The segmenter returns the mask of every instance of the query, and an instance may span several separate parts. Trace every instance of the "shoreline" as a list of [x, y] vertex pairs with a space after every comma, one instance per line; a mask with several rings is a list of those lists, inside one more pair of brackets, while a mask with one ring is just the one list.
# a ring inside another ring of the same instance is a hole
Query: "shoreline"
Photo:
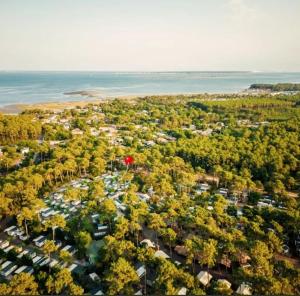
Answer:
[[270, 94], [270, 92], [261, 90], [257, 91], [252, 91], [248, 89], [244, 89], [236, 92], [210, 93], [211, 92], [195, 93], [171, 93], [149, 94], [120, 95], [110, 96], [104, 96], [95, 90], [88, 90], [75, 91], [64, 93], [64, 95], [69, 96], [71, 95], [81, 97], [80, 99], [76, 100], [70, 98], [70, 100], [58, 101], [51, 101], [28, 103], [21, 103], [11, 104], [0, 106], [0, 113], [7, 115], [16, 115], [26, 110], [41, 109], [39, 110], [57, 112], [61, 111], [65, 109], [72, 109], [78, 107], [84, 107], [90, 104], [96, 104], [110, 101], [115, 99], [128, 100], [133, 100], [137, 98], [142, 98], [154, 96], [159, 96], [157, 97], [166, 96], [201, 96], [205, 95], [210, 96], [242, 96], [253, 95]]

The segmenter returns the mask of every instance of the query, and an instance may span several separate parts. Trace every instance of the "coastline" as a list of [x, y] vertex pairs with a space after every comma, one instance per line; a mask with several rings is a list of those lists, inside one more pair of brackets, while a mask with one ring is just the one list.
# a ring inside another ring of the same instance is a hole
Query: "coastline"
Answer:
[[252, 90], [248, 88], [237, 92], [211, 93], [206, 92], [200, 93], [171, 93], [149, 94], [122, 95], [110, 96], [104, 96], [96, 91], [94, 90], [87, 90], [68, 92], [63, 95], [71, 96], [69, 95], [80, 97], [77, 101], [73, 99], [61, 101], [55, 101], [28, 103], [19, 103], [0, 106], [0, 113], [8, 115], [15, 115], [27, 110], [39, 109], [45, 111], [50, 111], [57, 112], [61, 111], [65, 109], [72, 109], [78, 107], [82, 108], [90, 104], [96, 104], [110, 101], [115, 99], [126, 100], [133, 102], [138, 98], [142, 98], [150, 96], [155, 96], [159, 97], [164, 96], [201, 96], [205, 95], [209, 97], [214, 96], [243, 96], [254, 95], [252, 96], [267, 94], [272, 94], [272, 92], [267, 90]]
[[131, 100], [141, 96], [121, 96], [119, 97], [109, 97], [97, 98], [92, 98], [85, 100], [84, 99], [76, 101], [72, 100], [60, 102], [44, 102], [23, 104], [12, 104], [8, 105], [0, 106], [0, 114], [11, 115], [15, 115], [20, 113], [26, 110], [41, 109], [39, 110], [58, 112], [64, 109], [71, 109], [77, 107], [84, 107], [90, 104], [94, 104], [106, 102], [112, 100], [116, 98], [121, 99]]

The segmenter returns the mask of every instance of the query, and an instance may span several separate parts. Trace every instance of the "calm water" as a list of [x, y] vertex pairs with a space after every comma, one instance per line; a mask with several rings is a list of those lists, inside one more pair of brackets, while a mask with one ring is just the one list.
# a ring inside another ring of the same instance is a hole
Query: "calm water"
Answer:
[[88, 90], [95, 90], [100, 94], [104, 96], [137, 95], [156, 94], [199, 93], [207, 92], [210, 93], [219, 93], [238, 92], [247, 88], [253, 83], [300, 82], [300, 73], [265, 73], [243, 72], [134, 72], [0, 72], [0, 106], [19, 103], [32, 103], [39, 102], [83, 100], [84, 98], [80, 96], [76, 96], [64, 95], [65, 92]]

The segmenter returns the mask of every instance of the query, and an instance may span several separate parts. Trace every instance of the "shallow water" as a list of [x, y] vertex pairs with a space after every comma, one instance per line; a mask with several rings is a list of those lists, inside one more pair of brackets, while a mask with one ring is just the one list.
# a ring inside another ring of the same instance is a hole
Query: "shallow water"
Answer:
[[63, 101], [84, 100], [83, 96], [67, 95], [63, 94], [69, 92], [87, 90], [94, 90], [103, 97], [109, 96], [160, 94], [199, 93], [223, 93], [238, 92], [247, 88], [253, 83], [267, 83], [290, 82], [295, 83], [300, 82], [300, 73], [274, 73], [252, 72], [0, 72], [0, 106], [22, 103], [35, 103], [57, 101]]

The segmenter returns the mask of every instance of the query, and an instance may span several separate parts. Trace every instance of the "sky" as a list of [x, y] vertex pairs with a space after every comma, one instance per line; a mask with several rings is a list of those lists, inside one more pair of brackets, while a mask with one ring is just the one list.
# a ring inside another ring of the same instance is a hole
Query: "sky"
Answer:
[[0, 0], [0, 70], [48, 70], [151, 71], [241, 71], [245, 70], [258, 71], [300, 71], [300, 0], [123, 0]]

